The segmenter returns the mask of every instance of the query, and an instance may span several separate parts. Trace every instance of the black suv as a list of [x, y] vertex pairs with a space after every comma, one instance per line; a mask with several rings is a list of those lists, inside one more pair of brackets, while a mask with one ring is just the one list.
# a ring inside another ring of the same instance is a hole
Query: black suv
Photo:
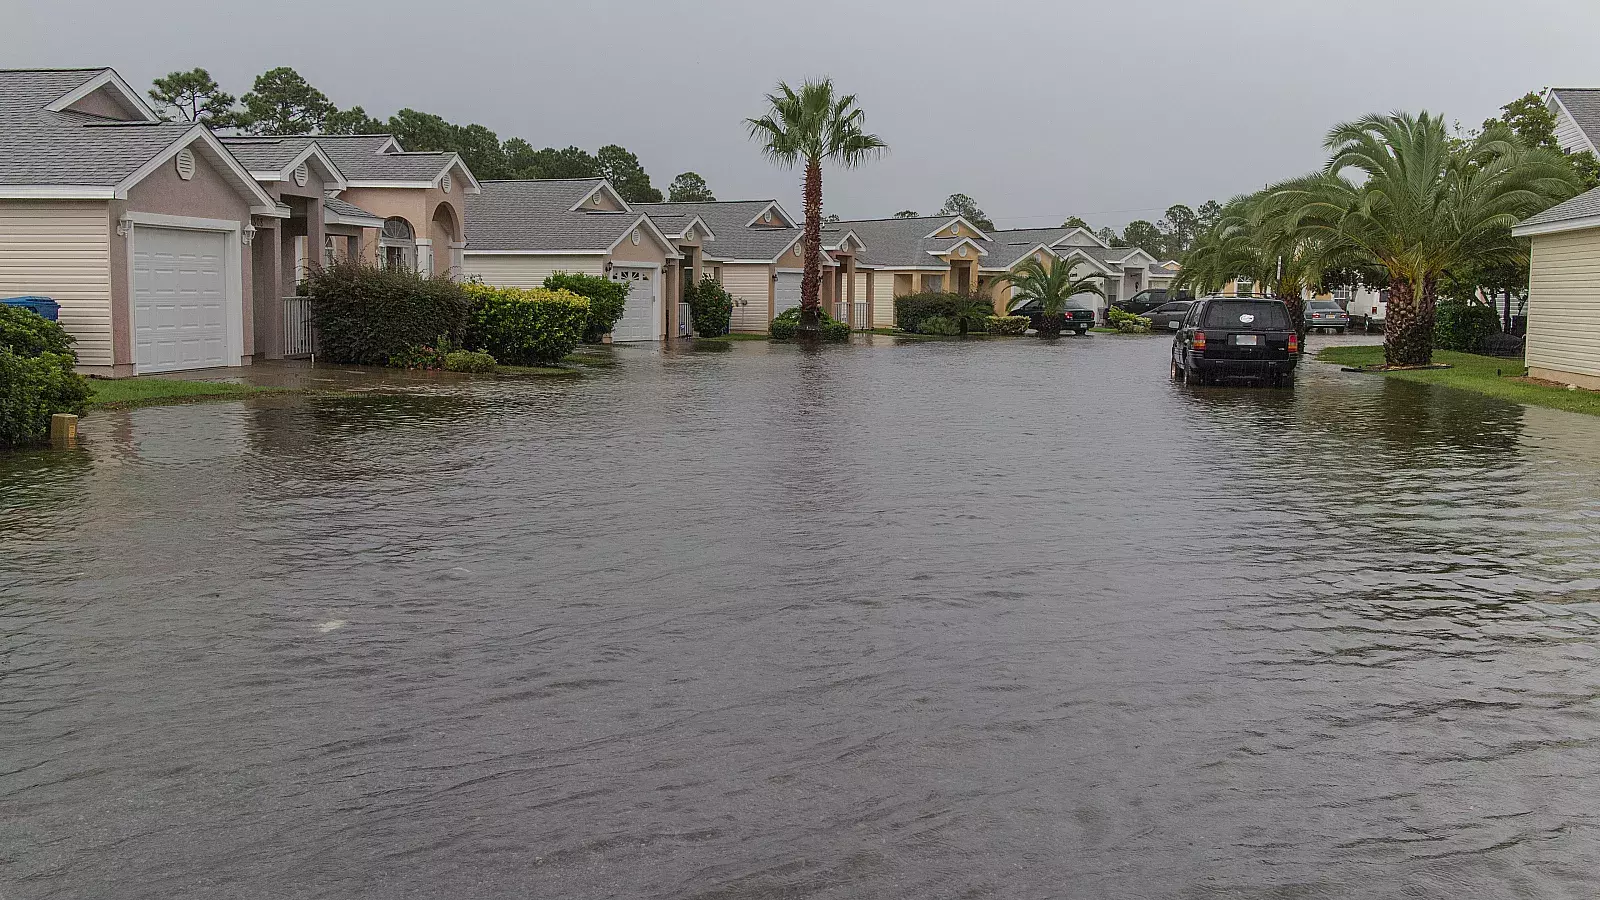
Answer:
[[[1069, 302], [1063, 313], [1065, 320], [1062, 330], [1074, 332], [1079, 335], [1084, 335], [1095, 325], [1096, 319], [1095, 310], [1086, 306], [1077, 305]], [[1027, 316], [1030, 321], [1030, 327], [1037, 329], [1041, 315], [1041, 304], [1035, 299], [1011, 311], [1008, 315], [1017, 316]]]
[[1285, 304], [1272, 298], [1217, 296], [1200, 299], [1192, 305], [1175, 337], [1172, 350], [1172, 378], [1196, 384], [1205, 384], [1228, 377], [1250, 377], [1262, 379], [1276, 386], [1292, 385], [1299, 357], [1298, 334]]

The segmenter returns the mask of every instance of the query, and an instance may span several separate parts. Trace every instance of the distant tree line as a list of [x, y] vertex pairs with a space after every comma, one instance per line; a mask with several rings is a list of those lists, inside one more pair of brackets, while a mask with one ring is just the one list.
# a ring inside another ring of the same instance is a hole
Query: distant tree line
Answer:
[[263, 135], [392, 134], [407, 151], [457, 152], [476, 176], [485, 179], [607, 178], [627, 202], [706, 201], [715, 199], [705, 180], [693, 171], [680, 174], [673, 181], [665, 199], [634, 153], [612, 143], [591, 153], [575, 146], [537, 149], [519, 136], [501, 140], [493, 130], [479, 124], [456, 125], [437, 115], [404, 107], [384, 121], [369, 114], [359, 105], [341, 109], [291, 67], [275, 67], [256, 77], [250, 90], [238, 98], [223, 89], [204, 68], [174, 73], [155, 79], [149, 95], [165, 118], [204, 124], [213, 129]]

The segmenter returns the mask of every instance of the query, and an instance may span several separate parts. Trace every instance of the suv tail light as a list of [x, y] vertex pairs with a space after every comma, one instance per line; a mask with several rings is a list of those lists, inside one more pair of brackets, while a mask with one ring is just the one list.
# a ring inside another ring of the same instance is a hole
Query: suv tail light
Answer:
[[1298, 353], [1299, 349], [1299, 342], [1298, 335], [1291, 333], [1288, 338], [1287, 349], [1289, 353]]
[[1196, 331], [1193, 336], [1191, 345], [1192, 349], [1201, 350], [1206, 349], [1206, 337], [1203, 331]]

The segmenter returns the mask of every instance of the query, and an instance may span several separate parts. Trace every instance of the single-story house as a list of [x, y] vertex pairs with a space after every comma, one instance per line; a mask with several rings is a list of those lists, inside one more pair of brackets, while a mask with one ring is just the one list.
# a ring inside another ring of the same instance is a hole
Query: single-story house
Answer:
[[61, 304], [61, 323], [75, 339], [79, 365], [87, 373], [117, 376], [249, 363], [256, 349], [252, 245], [259, 223], [291, 216], [204, 125], [164, 122], [113, 69], [0, 70], [0, 295], [45, 294]]
[[1526, 362], [1531, 376], [1566, 383], [1589, 389], [1600, 389], [1600, 189], [1594, 189], [1528, 219], [1513, 229], [1513, 235], [1532, 239], [1526, 339]]
[[858, 266], [871, 272], [868, 319], [873, 328], [894, 324], [893, 298], [923, 291], [981, 292], [991, 297], [997, 311], [1004, 311], [1015, 289], [998, 279], [1031, 257], [1053, 265], [1055, 260], [1071, 262], [1077, 275], [1101, 274], [1107, 300], [1089, 295], [1082, 299], [1099, 309], [1150, 286], [1151, 268], [1158, 261], [1139, 248], [1112, 248], [1086, 229], [1077, 228], [1016, 229], [985, 231], [960, 216], [944, 216], [845, 221], [824, 226], [824, 245], [849, 233], [860, 244]]
[[467, 243], [463, 257], [464, 274], [495, 286], [537, 288], [554, 272], [580, 273], [607, 277], [630, 286], [626, 312], [612, 334], [614, 342], [655, 341], [680, 333], [680, 306], [681, 288], [678, 250], [645, 213], [632, 208], [604, 178], [516, 181], [487, 181], [466, 201]]
[[[734, 300], [730, 331], [756, 334], [767, 331], [773, 318], [800, 303], [804, 259], [801, 245], [802, 229], [776, 200], [754, 200], [636, 204], [677, 244], [688, 262], [690, 246], [680, 240], [686, 229], [708, 238], [694, 269], [717, 279]], [[824, 251], [825, 264], [834, 260]], [[833, 280], [824, 277], [825, 288]], [[699, 222], [699, 230], [689, 227]], [[836, 264], [825, 271], [838, 269]]]
[[337, 194], [340, 201], [383, 221], [382, 228], [363, 227], [359, 257], [374, 264], [412, 267], [424, 274], [461, 276], [466, 238], [467, 199], [479, 193], [479, 183], [457, 153], [449, 152], [405, 152], [393, 136], [381, 135], [317, 135], [314, 140], [346, 178], [346, 186]]

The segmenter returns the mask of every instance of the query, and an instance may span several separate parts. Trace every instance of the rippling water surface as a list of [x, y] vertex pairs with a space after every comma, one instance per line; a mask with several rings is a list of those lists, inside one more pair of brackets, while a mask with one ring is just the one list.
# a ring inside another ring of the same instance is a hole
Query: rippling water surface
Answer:
[[1596, 420], [1311, 366], [1296, 390], [1186, 389], [1166, 382], [1163, 338], [856, 346], [815, 353], [751, 343], [718, 353], [619, 349], [617, 366], [578, 379], [448, 382], [408, 396], [279, 398], [93, 415], [82, 452], [0, 455], [0, 898], [957, 898], [1595, 897], [1600, 891], [1600, 431]]

